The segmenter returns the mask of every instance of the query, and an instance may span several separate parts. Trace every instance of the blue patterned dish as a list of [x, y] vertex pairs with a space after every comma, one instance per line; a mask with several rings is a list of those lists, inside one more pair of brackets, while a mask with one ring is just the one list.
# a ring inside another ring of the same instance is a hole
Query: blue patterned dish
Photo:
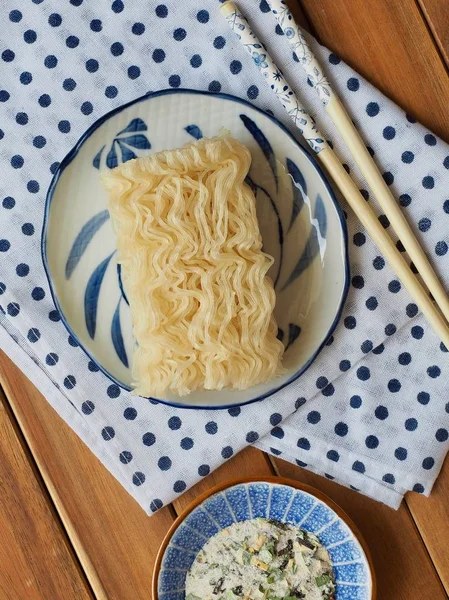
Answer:
[[205, 392], [199, 391], [182, 398], [172, 395], [157, 399], [173, 405], [208, 408], [229, 407], [263, 399], [296, 379], [311, 363], [326, 342], [338, 321], [348, 289], [347, 237], [344, 218], [331, 189], [314, 159], [302, 148], [285, 128], [269, 115], [234, 97], [201, 93], [188, 90], [168, 90], [143, 97], [106, 115], [89, 129], [61, 164], [48, 190], [42, 242], [43, 259], [55, 303], [67, 328], [83, 349], [105, 374], [125, 389], [132, 389], [133, 338], [129, 307], [116, 260], [115, 241], [99, 176], [100, 170], [112, 168], [121, 162], [165, 149], [178, 147], [192, 140], [217, 135], [224, 128], [248, 147], [254, 159], [246, 181], [256, 193], [258, 217], [265, 250], [276, 258], [271, 273], [277, 292], [276, 316], [279, 326], [279, 336], [286, 346], [284, 362], [287, 372], [276, 380], [244, 391]]
[[328, 498], [319, 492], [291, 481], [274, 478], [266, 481], [252, 481], [239, 483], [230, 487], [220, 486], [195, 502], [174, 524], [163, 543], [157, 559], [153, 579], [153, 596], [155, 600], [185, 600], [184, 588], [186, 575], [198, 552], [212, 536], [233, 523], [257, 517], [263, 517], [297, 526], [316, 535], [329, 552], [337, 584], [335, 600], [371, 600], [375, 598], [375, 579], [366, 545], [347, 516]]

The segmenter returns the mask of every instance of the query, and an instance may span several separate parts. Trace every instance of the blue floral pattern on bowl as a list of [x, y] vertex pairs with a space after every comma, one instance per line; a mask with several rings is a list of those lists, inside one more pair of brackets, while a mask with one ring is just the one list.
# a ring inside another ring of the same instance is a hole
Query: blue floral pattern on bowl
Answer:
[[[186, 575], [197, 553], [205, 544], [211, 536], [235, 522], [258, 517], [266, 517], [297, 526], [317, 535], [330, 554], [337, 584], [336, 589], [335, 600], [372, 600], [373, 578], [368, 560], [360, 543], [350, 528], [338, 514], [321, 500], [307, 492], [285, 485], [260, 481], [235, 485], [210, 497], [193, 510], [180, 524], [169, 541], [161, 561], [161, 566], [158, 578], [158, 600], [169, 600], [176, 597], [180, 600], [185, 598], [184, 588]], [[224, 507], [226, 516], [222, 517]]]

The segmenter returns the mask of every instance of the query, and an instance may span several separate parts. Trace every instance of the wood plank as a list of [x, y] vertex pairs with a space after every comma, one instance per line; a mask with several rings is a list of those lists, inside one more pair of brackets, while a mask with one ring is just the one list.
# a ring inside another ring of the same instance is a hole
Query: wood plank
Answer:
[[416, 597], [422, 600], [446, 600], [447, 596], [436, 573], [412, 518], [405, 504], [397, 511], [326, 479], [277, 458], [275, 464], [280, 475], [294, 479], [310, 485], [324, 492], [345, 510], [360, 530], [371, 551], [377, 578], [379, 600], [409, 600]]
[[408, 506], [415, 519], [418, 528], [448, 594], [449, 595], [449, 504], [449, 460], [446, 460], [440, 475], [429, 498], [424, 497], [417, 494], [407, 494], [406, 501]]
[[215, 486], [225, 481], [230, 481], [238, 477], [275, 475], [270, 461], [262, 451], [252, 447], [248, 447], [216, 470], [173, 502], [173, 506], [178, 514], [184, 510], [196, 497], [210, 488]]
[[449, 68], [449, 6], [446, 0], [417, 0], [420, 6], [429, 27], [439, 48], [442, 57], [447, 67]]
[[[169, 506], [150, 518], [145, 513], [58, 415], [36, 389], [4, 354], [0, 352], [0, 379], [11, 406], [78, 556], [97, 598], [103, 600], [148, 600], [154, 561], [159, 546], [174, 517], [172, 510]], [[45, 600], [64, 599], [64, 594], [46, 594]], [[57, 580], [57, 573], [49, 569], [46, 574], [48, 580]], [[43, 556], [36, 553], [34, 560], [44, 562]]]
[[[449, 98], [449, 79], [447, 71], [420, 11], [414, 0], [358, 0], [301, 0], [303, 7], [321, 42], [330, 48], [387, 95], [420, 121], [444, 139], [449, 140], [448, 128], [447, 105]], [[439, 4], [447, 10], [447, 3], [435, 0]]]
[[0, 391], [0, 540], [0, 597], [4, 600], [47, 600], [51, 598], [65, 600], [87, 600], [93, 598], [88, 584], [68, 541], [67, 537], [52, 506], [51, 500], [41, 483], [39, 475], [35, 469], [2, 391]]

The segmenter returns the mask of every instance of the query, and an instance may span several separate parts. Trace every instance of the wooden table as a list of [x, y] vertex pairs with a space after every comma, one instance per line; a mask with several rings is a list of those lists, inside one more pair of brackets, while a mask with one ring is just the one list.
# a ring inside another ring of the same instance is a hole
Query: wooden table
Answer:
[[[0, 465], [0, 599], [5, 600], [83, 600], [91, 598], [114, 600], [149, 600], [153, 564], [160, 542], [175, 517], [199, 492], [234, 476], [279, 474], [308, 483], [328, 494], [348, 512], [363, 533], [372, 550], [379, 583], [379, 600], [443, 600], [449, 595], [449, 463], [443, 469], [430, 500], [411, 493], [397, 512], [279, 459], [273, 459], [252, 448], [245, 450], [168, 507], [149, 518], [58, 416], [33, 386], [4, 355], [0, 355]], [[324, 43], [435, 133], [449, 141], [449, 5], [447, 0], [300, 0], [291, 0], [291, 6], [299, 20]]]

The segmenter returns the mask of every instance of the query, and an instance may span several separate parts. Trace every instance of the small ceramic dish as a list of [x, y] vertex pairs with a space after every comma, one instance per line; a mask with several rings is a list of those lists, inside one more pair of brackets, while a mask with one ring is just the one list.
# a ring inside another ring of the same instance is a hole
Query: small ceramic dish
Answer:
[[318, 536], [322, 545], [328, 550], [336, 580], [335, 600], [374, 600], [376, 596], [376, 583], [371, 558], [365, 542], [355, 526], [343, 510], [329, 498], [317, 490], [292, 480], [276, 477], [264, 479], [250, 478], [221, 485], [208, 491], [195, 500], [175, 521], [166, 536], [158, 553], [153, 574], [152, 591], [154, 600], [183, 600], [186, 575], [199, 551], [212, 536], [233, 523], [259, 517], [269, 518], [279, 522], [292, 524]]
[[279, 335], [286, 347], [284, 362], [286, 374], [273, 381], [242, 391], [198, 391], [181, 398], [172, 394], [155, 400], [182, 407], [221, 408], [244, 404], [262, 399], [287, 385], [302, 374], [319, 352], [336, 326], [348, 289], [347, 237], [344, 217], [331, 189], [316, 162], [283, 126], [268, 114], [237, 98], [185, 90], [167, 90], [140, 98], [107, 114], [87, 131], [59, 166], [47, 194], [42, 243], [43, 260], [55, 303], [67, 328], [88, 355], [108, 377], [125, 389], [132, 388], [132, 362], [134, 342], [129, 308], [116, 257], [116, 246], [107, 208], [107, 199], [100, 180], [100, 171], [114, 167], [121, 162], [166, 149], [179, 147], [202, 136], [213, 137], [225, 129], [249, 148], [252, 155], [252, 164], [247, 181], [256, 194], [258, 217], [265, 250], [276, 259], [270, 274], [275, 284], [277, 299], [275, 313], [279, 326]]

